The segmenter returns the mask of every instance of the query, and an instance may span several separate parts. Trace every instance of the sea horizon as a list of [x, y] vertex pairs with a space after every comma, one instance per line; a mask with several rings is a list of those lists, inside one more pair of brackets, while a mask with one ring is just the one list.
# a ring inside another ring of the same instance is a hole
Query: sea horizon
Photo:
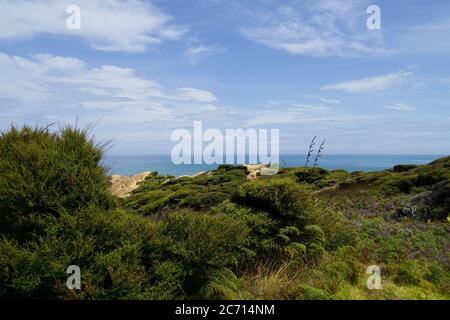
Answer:
[[[110, 155], [106, 154], [103, 164], [108, 171], [109, 175], [117, 175], [132, 176], [145, 171], [157, 172], [160, 174], [165, 174], [174, 176], [191, 175], [199, 172], [217, 169], [218, 164], [185, 164], [177, 165], [172, 162], [170, 155]], [[401, 164], [415, 164], [420, 165], [427, 164], [446, 155], [430, 154], [328, 154], [322, 156], [319, 161], [318, 166], [330, 170], [342, 169], [350, 172], [359, 171], [381, 171], [392, 168], [393, 166]], [[286, 154], [280, 156], [280, 165], [283, 167], [290, 167], [305, 166], [306, 154]], [[314, 161], [314, 155], [310, 160], [310, 166]], [[235, 161], [234, 165], [241, 164]], [[254, 164], [248, 162], [245, 164]]]

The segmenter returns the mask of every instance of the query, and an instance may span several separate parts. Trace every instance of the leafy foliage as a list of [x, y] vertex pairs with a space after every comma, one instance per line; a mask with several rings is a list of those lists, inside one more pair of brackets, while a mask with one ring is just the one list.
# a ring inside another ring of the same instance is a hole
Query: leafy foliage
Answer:
[[87, 138], [85, 131], [65, 127], [56, 133], [51, 133], [45, 129], [25, 127], [21, 129], [14, 128], [0, 135], [0, 217], [2, 221], [0, 232], [16, 239], [25, 238], [33, 232], [41, 232], [39, 220], [42, 214], [51, 215], [77, 210], [93, 203], [103, 208], [108, 208], [112, 203], [112, 199], [109, 193], [109, 182], [104, 168], [99, 165], [103, 154], [103, 148]]
[[[95, 143], [83, 130], [67, 128], [52, 132], [46, 129], [25, 127], [21, 129], [13, 128], [0, 136], [0, 298], [91, 299], [321, 299], [448, 299], [450, 295], [450, 246], [449, 201], [450, 157], [443, 158], [425, 166], [399, 165], [390, 170], [369, 173], [313, 168], [285, 168], [276, 175], [247, 182], [247, 167], [226, 165], [193, 177], [175, 177], [153, 173], [128, 198], [119, 200], [110, 195], [108, 174], [101, 164], [103, 147]], [[374, 264], [381, 267], [383, 290], [367, 290], [365, 268]], [[69, 290], [66, 285], [68, 265], [79, 265], [82, 273], [82, 290]], [[397, 215], [398, 207], [413, 207], [415, 215]]]
[[241, 246], [245, 239], [247, 231], [245, 226], [238, 220], [234, 220], [226, 216], [197, 214], [187, 211], [169, 215], [167, 220], [145, 246], [144, 255], [144, 264], [151, 269], [158, 267], [168, 261], [180, 267], [180, 271], [178, 280], [180, 289], [190, 296], [196, 296], [203, 286], [212, 281], [218, 272], [222, 272], [225, 268], [234, 266]]

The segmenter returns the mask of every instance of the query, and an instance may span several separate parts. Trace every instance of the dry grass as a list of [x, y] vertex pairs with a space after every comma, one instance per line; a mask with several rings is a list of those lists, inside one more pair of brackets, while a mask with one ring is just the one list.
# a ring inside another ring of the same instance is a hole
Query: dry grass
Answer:
[[274, 266], [266, 262], [265, 264], [259, 265], [255, 268], [254, 272], [246, 274], [242, 278], [246, 288], [246, 290], [250, 292], [255, 299], [271, 299], [275, 300], [292, 299], [292, 294], [295, 290], [300, 276], [299, 272], [292, 267], [292, 263], [284, 263], [279, 266]]

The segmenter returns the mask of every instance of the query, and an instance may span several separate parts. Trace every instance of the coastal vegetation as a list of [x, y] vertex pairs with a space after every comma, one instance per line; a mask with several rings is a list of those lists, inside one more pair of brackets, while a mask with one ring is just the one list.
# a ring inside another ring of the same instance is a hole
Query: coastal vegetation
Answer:
[[[382, 172], [350, 172], [313, 167], [283, 168], [275, 176], [259, 176], [250, 181], [248, 167], [226, 165], [193, 177], [174, 177], [153, 172], [125, 199], [111, 195], [109, 173], [102, 163], [104, 145], [98, 144], [83, 130], [67, 127], [52, 132], [48, 128], [14, 127], [0, 135], [0, 298], [79, 299], [296, 299], [300, 300], [355, 299], [450, 299], [450, 156], [425, 165], [398, 165]], [[66, 285], [68, 265], [78, 265], [81, 271], [81, 290], [71, 290]], [[372, 290], [367, 287], [367, 268], [374, 265], [381, 269], [381, 288]]]

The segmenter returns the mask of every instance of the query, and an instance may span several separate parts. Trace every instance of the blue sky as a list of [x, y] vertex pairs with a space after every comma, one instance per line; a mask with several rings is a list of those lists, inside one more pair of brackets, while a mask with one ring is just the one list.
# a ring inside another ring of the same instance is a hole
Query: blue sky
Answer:
[[[327, 141], [327, 152], [337, 154], [354, 153], [377, 154], [448, 154], [450, 148], [450, 2], [446, 0], [401, 0], [379, 1], [351, 0], [260, 0], [156, 0], [152, 1], [90, 0], [0, 0], [0, 129], [6, 129], [12, 124], [77, 123], [82, 126], [97, 123], [91, 132], [100, 140], [113, 140], [112, 154], [168, 154], [174, 143], [170, 141], [171, 131], [180, 128], [192, 129], [194, 120], [203, 120], [205, 128], [280, 128], [281, 153], [303, 153], [314, 134]], [[66, 26], [67, 6], [77, 4], [81, 11], [81, 30], [69, 30]], [[374, 3], [381, 8], [381, 30], [368, 30], [366, 8]]]

